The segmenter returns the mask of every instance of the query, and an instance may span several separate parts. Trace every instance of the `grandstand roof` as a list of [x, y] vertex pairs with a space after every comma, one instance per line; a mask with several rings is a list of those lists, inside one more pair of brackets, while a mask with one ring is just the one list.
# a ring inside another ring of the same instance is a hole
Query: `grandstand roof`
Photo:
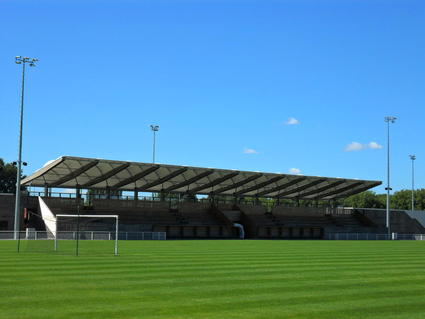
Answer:
[[41, 187], [60, 188], [102, 189], [150, 192], [185, 193], [243, 196], [253, 196], [296, 199], [319, 199], [328, 200], [346, 197], [380, 185], [381, 181], [371, 181], [363, 180], [269, 173], [195, 167], [134, 162], [63, 156], [46, 165], [22, 181], [22, 185]]

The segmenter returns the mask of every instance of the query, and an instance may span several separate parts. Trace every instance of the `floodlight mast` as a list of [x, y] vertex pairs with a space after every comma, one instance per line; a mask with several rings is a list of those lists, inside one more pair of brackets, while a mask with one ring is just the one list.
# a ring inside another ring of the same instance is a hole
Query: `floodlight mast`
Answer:
[[391, 116], [387, 116], [385, 117], [385, 121], [387, 124], [387, 184], [386, 191], [387, 189], [386, 208], [386, 226], [388, 234], [388, 239], [391, 239], [390, 234], [391, 236], [390, 217], [390, 190], [391, 192], [390, 183], [390, 125], [391, 123], [395, 123], [396, 117]]
[[22, 144], [23, 124], [24, 102], [24, 94], [25, 76], [25, 72], [26, 64], [29, 64], [30, 67], [34, 67], [39, 59], [19, 56], [15, 56], [15, 64], [22, 64], [22, 75], [21, 92], [20, 115], [19, 134], [18, 151], [17, 170], [16, 193], [15, 205], [14, 228], [14, 239], [17, 240], [19, 236], [20, 224], [20, 217], [21, 195], [20, 189], [22, 166]]
[[409, 155], [410, 158], [412, 162], [412, 183], [411, 206], [411, 210], [414, 211], [415, 209], [415, 200], [414, 193], [415, 189], [414, 178], [414, 162], [416, 159], [416, 155]]
[[157, 125], [150, 125], [150, 127], [153, 133], [153, 158], [152, 162], [155, 163], [156, 144], [156, 132], [159, 131], [159, 126]]

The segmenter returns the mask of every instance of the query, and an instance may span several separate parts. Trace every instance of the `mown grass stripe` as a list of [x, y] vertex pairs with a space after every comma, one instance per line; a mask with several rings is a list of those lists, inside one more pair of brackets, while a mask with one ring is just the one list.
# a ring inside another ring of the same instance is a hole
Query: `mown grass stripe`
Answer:
[[105, 254], [112, 244], [107, 241], [85, 242], [82, 247], [85, 251], [81, 257], [72, 256], [72, 242], [68, 242], [68, 254], [13, 252], [14, 241], [2, 241], [0, 247], [0, 318], [90, 318], [186, 318], [351, 318], [425, 318], [424, 242], [354, 241], [182, 241], [147, 242], [133, 241], [120, 242], [120, 257]]

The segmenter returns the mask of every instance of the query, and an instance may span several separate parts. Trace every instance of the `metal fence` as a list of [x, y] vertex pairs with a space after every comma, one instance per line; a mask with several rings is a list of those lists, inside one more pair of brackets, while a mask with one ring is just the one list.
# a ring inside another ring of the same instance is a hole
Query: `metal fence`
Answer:
[[[138, 195], [136, 199], [134, 195], [129, 195], [128, 192], [119, 192], [116, 194], [102, 194], [80, 193], [80, 197], [83, 204], [90, 206], [93, 200], [110, 200], [133, 201], [137, 200], [140, 201], [169, 203], [170, 206], [188, 202], [212, 204], [213, 203], [217, 205], [222, 204], [228, 204], [237, 205], [241, 204], [246, 205], [261, 205], [271, 210], [275, 206], [300, 208], [298, 200], [277, 200], [269, 198], [263, 198], [260, 200], [256, 197], [251, 197], [249, 196], [236, 198], [230, 195], [226, 196], [210, 197], [202, 197], [190, 199], [184, 196], [180, 196], [177, 194], [166, 194], [162, 196], [158, 193], [148, 196]], [[33, 190], [28, 190], [21, 195], [31, 198], [43, 197], [52, 199], [77, 199], [77, 196], [76, 192], [69, 193], [67, 192], [49, 192]], [[332, 214], [344, 214], [344, 207], [340, 207], [336, 208], [330, 207], [328, 202], [319, 202], [311, 200], [304, 202], [302, 208], [308, 207], [316, 209], [325, 209], [332, 212]]]
[[[58, 231], [57, 234], [57, 240], [76, 240], [77, 238], [80, 240], [115, 240], [115, 232], [99, 231]], [[118, 240], [166, 240], [166, 232], [118, 232]], [[32, 231], [30, 232], [20, 232], [18, 237], [22, 240], [39, 240], [54, 239], [54, 235], [52, 233], [44, 231]], [[13, 240], [14, 236], [14, 231], [0, 231], [0, 240]]]
[[[366, 233], [326, 233], [324, 237], [325, 240], [390, 240], [425, 240], [425, 234], [403, 234], [393, 233], [390, 235], [386, 234]], [[77, 238], [80, 240], [115, 240], [115, 232], [101, 231], [61, 231], [57, 233], [57, 240], [76, 240]], [[167, 240], [166, 232], [118, 232], [118, 240]], [[19, 237], [22, 240], [53, 240], [54, 238], [52, 233], [44, 231], [33, 231], [29, 232], [20, 232]], [[0, 231], [0, 240], [13, 240], [14, 236], [14, 231]]]
[[325, 233], [325, 239], [330, 240], [390, 240], [388, 239], [395, 240], [425, 240], [425, 234], [404, 234], [392, 233], [391, 235], [387, 234], [365, 233]]
[[393, 239], [397, 240], [425, 240], [425, 234], [395, 234], [396, 238]]

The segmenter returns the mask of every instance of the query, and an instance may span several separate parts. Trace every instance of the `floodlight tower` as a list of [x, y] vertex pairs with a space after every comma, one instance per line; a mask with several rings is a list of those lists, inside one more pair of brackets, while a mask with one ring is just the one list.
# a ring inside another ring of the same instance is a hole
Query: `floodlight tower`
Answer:
[[156, 132], [159, 131], [159, 126], [157, 125], [150, 125], [150, 127], [153, 133], [153, 158], [152, 162], [155, 163], [155, 159], [156, 143]]
[[416, 159], [416, 155], [409, 155], [410, 158], [412, 162], [412, 191], [411, 198], [412, 196], [411, 203], [411, 209], [413, 212], [415, 208], [414, 195], [414, 189], [415, 191], [414, 182], [414, 162]]
[[385, 121], [387, 124], [387, 184], [386, 191], [387, 189], [386, 208], [386, 224], [388, 235], [388, 239], [390, 239], [391, 232], [390, 225], [390, 190], [391, 192], [390, 183], [390, 125], [391, 123], [395, 123], [396, 117], [391, 116], [387, 116], [385, 117]]
[[15, 64], [22, 64], [22, 75], [21, 92], [20, 115], [19, 134], [18, 151], [17, 170], [16, 193], [15, 207], [14, 226], [14, 240], [18, 239], [19, 235], [20, 225], [19, 220], [20, 214], [21, 198], [20, 185], [21, 181], [22, 159], [22, 143], [23, 123], [24, 101], [24, 96], [25, 74], [26, 64], [29, 64], [30, 67], [34, 67], [38, 59], [34, 58], [25, 57], [19, 56], [15, 56]]

